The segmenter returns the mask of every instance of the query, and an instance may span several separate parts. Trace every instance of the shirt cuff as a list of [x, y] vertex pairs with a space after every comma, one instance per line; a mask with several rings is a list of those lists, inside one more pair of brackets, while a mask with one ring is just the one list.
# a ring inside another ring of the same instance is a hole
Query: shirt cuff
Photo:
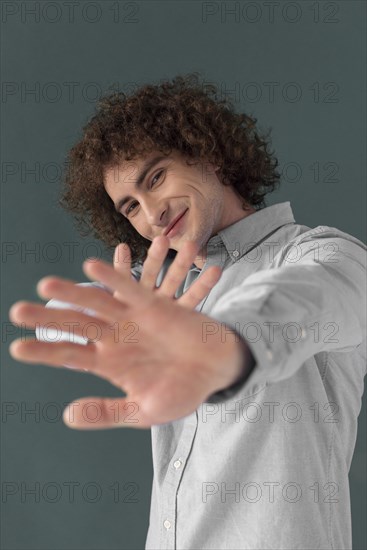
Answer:
[[207, 403], [220, 403], [228, 400], [238, 395], [257, 364], [252, 352], [245, 339], [236, 331], [239, 336], [239, 339], [243, 349], [243, 365], [239, 377], [228, 387], [218, 391], [208, 397], [204, 402]]

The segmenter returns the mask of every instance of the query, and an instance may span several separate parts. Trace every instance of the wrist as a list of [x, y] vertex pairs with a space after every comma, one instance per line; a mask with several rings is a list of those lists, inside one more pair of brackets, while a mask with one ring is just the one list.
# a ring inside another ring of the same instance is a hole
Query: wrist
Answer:
[[216, 388], [215, 392], [210, 394], [209, 398], [204, 401], [214, 403], [229, 399], [244, 385], [256, 365], [256, 361], [247, 343], [241, 335], [234, 331], [233, 331], [232, 335], [236, 337], [233, 340], [233, 347], [234, 359], [230, 363], [232, 368], [227, 370], [225, 365], [224, 369], [227, 375], [228, 374], [226, 382], [222, 378], [222, 383]]

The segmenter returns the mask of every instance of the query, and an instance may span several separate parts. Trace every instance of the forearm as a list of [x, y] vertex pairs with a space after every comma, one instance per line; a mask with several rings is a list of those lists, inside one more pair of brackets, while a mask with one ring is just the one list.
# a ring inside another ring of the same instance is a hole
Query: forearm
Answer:
[[232, 337], [234, 348], [235, 346], [238, 359], [234, 364], [234, 368], [229, 370], [227, 364], [223, 364], [223, 371], [227, 371], [228, 375], [227, 383], [223, 383], [220, 387], [205, 400], [206, 403], [218, 403], [230, 399], [236, 391], [237, 392], [248, 379], [256, 365], [256, 362], [250, 348], [243, 337], [234, 331], [230, 330], [226, 326], [226, 334], [230, 333]]

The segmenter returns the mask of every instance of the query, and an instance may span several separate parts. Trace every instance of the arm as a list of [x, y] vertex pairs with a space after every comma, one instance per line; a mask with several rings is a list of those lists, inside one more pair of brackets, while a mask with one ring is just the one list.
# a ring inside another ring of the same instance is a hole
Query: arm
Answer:
[[[337, 230], [333, 233], [323, 226], [305, 233], [297, 242], [288, 244], [275, 259], [273, 269], [260, 271], [248, 277], [241, 286], [233, 289], [219, 300], [211, 316], [239, 333], [246, 341], [257, 363], [249, 377], [243, 379], [243, 384], [238, 387], [236, 394], [249, 386], [275, 383], [293, 375], [307, 359], [322, 351], [347, 352], [359, 346], [366, 336], [366, 247], [358, 240]], [[286, 257], [295, 257], [295, 253], [290, 254], [290, 247], [297, 244], [297, 262], [284, 261]]]

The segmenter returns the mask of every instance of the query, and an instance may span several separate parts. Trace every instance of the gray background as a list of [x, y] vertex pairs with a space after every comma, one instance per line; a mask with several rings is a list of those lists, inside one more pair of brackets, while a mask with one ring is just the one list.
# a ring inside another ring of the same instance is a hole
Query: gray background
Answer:
[[[125, 92], [139, 85], [198, 70], [208, 82], [213, 82], [241, 109], [257, 117], [260, 129], [272, 128], [272, 142], [283, 172], [281, 189], [267, 198], [268, 205], [290, 199], [297, 222], [313, 227], [319, 224], [335, 226], [365, 241], [366, 170], [363, 161], [366, 144], [365, 79], [365, 2], [355, 1], [274, 3], [274, 17], [265, 2], [135, 1], [76, 2], [73, 10], [62, 2], [2, 2], [2, 206], [2, 369], [2, 486], [3, 492], [2, 517], [2, 549], [41, 550], [143, 548], [148, 524], [152, 472], [149, 430], [118, 429], [99, 432], [79, 432], [67, 429], [60, 418], [64, 404], [85, 395], [120, 396], [120, 391], [94, 376], [43, 366], [18, 363], [8, 356], [8, 345], [16, 336], [6, 314], [11, 304], [20, 299], [41, 301], [34, 289], [39, 278], [52, 273], [81, 282], [87, 280], [80, 267], [83, 260], [91, 254], [110, 259], [100, 242], [78, 236], [71, 217], [58, 207], [60, 171], [68, 148], [75, 142], [84, 123], [93, 112], [95, 99], [111, 85]], [[359, 419], [359, 434], [350, 475], [352, 503], [354, 549], [366, 548], [366, 406], [365, 401]], [[38, 484], [40, 491], [39, 503], [28, 490]], [[67, 488], [76, 483], [73, 503]]]

